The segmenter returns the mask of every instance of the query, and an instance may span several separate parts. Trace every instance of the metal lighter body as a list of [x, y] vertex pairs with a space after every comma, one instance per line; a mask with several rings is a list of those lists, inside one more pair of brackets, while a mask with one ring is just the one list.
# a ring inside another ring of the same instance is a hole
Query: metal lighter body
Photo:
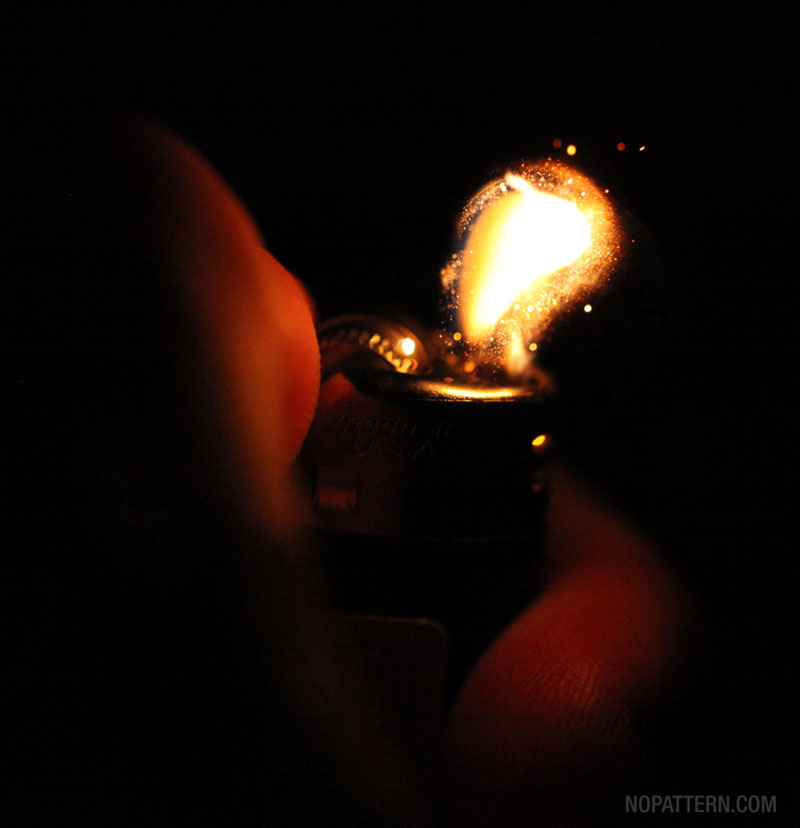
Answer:
[[[365, 333], [354, 338], [346, 359], [323, 352], [323, 377], [317, 413], [299, 459], [316, 526], [324, 537], [326, 569], [337, 609], [377, 616], [433, 619], [444, 627], [448, 635], [450, 684], [458, 684], [480, 653], [535, 594], [546, 491], [544, 473], [551, 446], [553, 386], [546, 374], [533, 372], [524, 386], [510, 387], [460, 382], [431, 366], [426, 374], [405, 373], [391, 360], [357, 343], [373, 341], [380, 321], [370, 317]], [[358, 317], [352, 327], [358, 331], [364, 318]]]

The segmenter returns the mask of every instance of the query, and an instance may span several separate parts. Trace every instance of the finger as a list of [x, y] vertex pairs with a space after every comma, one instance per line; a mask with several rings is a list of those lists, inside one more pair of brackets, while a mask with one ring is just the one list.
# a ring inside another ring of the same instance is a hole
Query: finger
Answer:
[[665, 568], [660, 564], [651, 546], [632, 528], [586, 493], [574, 479], [562, 472], [556, 475], [549, 515], [551, 580], [543, 596], [502, 634], [478, 664], [459, 695], [450, 719], [450, 782], [453, 801], [463, 807], [464, 824], [528, 824], [533, 817], [558, 821], [584, 807], [596, 814], [611, 793], [631, 784], [641, 766], [644, 750], [635, 724], [638, 713], [664, 689], [676, 659], [682, 616], [679, 596]]
[[214, 387], [208, 390], [216, 400], [214, 428], [226, 434], [231, 451], [231, 471], [244, 502], [276, 531], [290, 527], [297, 513], [286, 479], [289, 467], [301, 444], [313, 416], [319, 382], [319, 356], [311, 309], [305, 289], [265, 249], [252, 219], [224, 182], [199, 154], [166, 130], [139, 121], [129, 132], [129, 139], [140, 144], [148, 174], [156, 188], [157, 219], [155, 224], [199, 341], [204, 378]]
[[138, 128], [152, 176], [159, 186], [157, 227], [199, 336], [205, 364], [200, 375], [210, 377], [220, 410], [213, 427], [229, 435], [234, 477], [238, 479], [242, 498], [272, 537], [271, 556], [261, 548], [250, 550], [245, 577], [247, 613], [260, 641], [247, 666], [248, 677], [263, 676], [262, 722], [253, 724], [254, 733], [265, 722], [280, 733], [274, 721], [282, 712], [288, 722], [288, 744], [268, 745], [275, 753], [267, 785], [281, 778], [297, 785], [304, 800], [294, 806], [300, 822], [319, 823], [316, 809], [344, 825], [356, 821], [422, 825], [423, 819], [406, 815], [426, 810], [407, 780], [396, 751], [384, 743], [382, 718], [354, 657], [349, 630], [320, 612], [322, 601], [308, 549], [296, 532], [301, 508], [287, 474], [313, 417], [320, 378], [320, 360], [311, 306], [303, 288], [264, 248], [250, 217], [218, 176], [195, 152], [165, 130], [143, 125]]

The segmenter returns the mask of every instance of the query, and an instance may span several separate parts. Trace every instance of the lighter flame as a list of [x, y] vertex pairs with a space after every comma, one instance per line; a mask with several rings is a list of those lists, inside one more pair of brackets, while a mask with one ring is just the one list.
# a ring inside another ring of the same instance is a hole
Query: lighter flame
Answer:
[[471, 298], [463, 304], [463, 327], [470, 339], [482, 338], [492, 332], [498, 320], [522, 292], [533, 287], [542, 278], [575, 261], [591, 244], [591, 226], [576, 204], [537, 189], [521, 176], [508, 174], [504, 182], [511, 189], [483, 209], [471, 229], [462, 262], [461, 291]]
[[600, 283], [620, 256], [620, 230], [608, 199], [591, 181], [563, 163], [551, 160], [525, 165], [488, 184], [475, 195], [464, 210], [458, 227], [464, 246], [442, 271], [445, 287], [449, 292], [465, 346], [482, 351], [481, 360], [496, 359], [512, 376], [523, 372], [542, 333], [558, 313], [577, 302]]

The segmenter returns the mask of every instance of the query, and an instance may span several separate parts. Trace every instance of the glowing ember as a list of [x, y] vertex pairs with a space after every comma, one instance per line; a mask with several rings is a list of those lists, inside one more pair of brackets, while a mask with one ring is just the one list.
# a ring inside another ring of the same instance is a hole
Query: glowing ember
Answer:
[[413, 339], [407, 337], [403, 339], [398, 342], [398, 348], [403, 355], [407, 356], [412, 355], [415, 351], [416, 345]]
[[506, 372], [516, 376], [524, 371], [537, 341], [556, 314], [580, 300], [601, 282], [620, 256], [620, 233], [609, 200], [592, 182], [567, 165], [550, 159], [534, 164], [527, 164], [486, 185], [472, 198], [461, 216], [458, 231], [464, 247], [442, 272], [464, 344], [474, 352], [481, 351], [480, 359], [504, 364]]

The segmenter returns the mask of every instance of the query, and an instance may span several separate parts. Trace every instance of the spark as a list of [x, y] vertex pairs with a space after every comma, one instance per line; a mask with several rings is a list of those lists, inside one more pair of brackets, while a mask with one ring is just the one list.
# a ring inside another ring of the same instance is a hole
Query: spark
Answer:
[[416, 345], [413, 339], [407, 337], [402, 339], [398, 343], [398, 348], [405, 356], [409, 356], [414, 353], [416, 349]]

